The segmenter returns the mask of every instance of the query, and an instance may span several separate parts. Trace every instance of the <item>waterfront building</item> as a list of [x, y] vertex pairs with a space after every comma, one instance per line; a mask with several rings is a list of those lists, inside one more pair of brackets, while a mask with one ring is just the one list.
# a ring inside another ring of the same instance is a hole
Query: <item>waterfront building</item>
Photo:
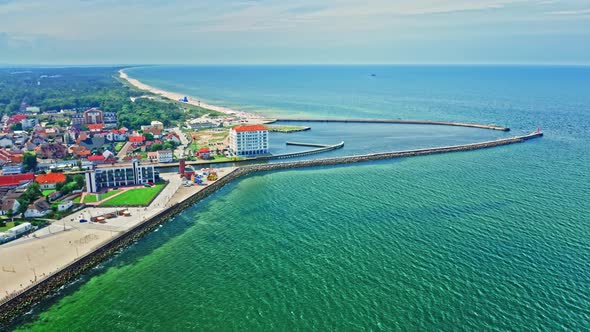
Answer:
[[130, 164], [112, 166], [99, 166], [95, 169], [86, 173], [86, 188], [87, 192], [97, 192], [104, 188], [145, 184], [149, 182], [155, 182], [158, 176], [153, 165], [141, 165], [136, 159]]
[[269, 154], [268, 128], [262, 125], [247, 125], [245, 126], [241, 126], [233, 127], [230, 131], [230, 151], [237, 156], [251, 156], [265, 154]]

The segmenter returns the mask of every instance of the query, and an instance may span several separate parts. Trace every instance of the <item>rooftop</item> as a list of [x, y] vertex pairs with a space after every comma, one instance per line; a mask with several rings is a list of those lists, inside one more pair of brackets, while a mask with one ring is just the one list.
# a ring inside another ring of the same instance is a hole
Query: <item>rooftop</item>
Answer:
[[231, 129], [237, 132], [246, 132], [263, 131], [268, 130], [268, 128], [262, 125], [247, 125], [243, 126], [236, 126]]

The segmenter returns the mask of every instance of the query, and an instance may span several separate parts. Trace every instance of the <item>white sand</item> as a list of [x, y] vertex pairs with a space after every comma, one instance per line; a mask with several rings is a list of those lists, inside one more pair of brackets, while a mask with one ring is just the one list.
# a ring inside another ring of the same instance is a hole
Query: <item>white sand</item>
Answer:
[[[237, 116], [243, 119], [247, 119], [249, 123], [261, 123], [267, 121], [264, 117], [251, 113], [232, 109], [225, 107], [208, 104], [193, 96], [187, 96], [188, 100], [187, 104], [188, 104], [219, 112], [226, 114], [229, 116]], [[124, 70], [120, 70], [119, 73], [120, 77], [139, 89], [147, 91], [175, 101], [184, 98], [186, 95], [163, 90], [150, 86], [136, 79], [128, 77]]]
[[[56, 271], [72, 262], [78, 257], [90, 252], [113, 237], [129, 229], [175, 203], [182, 202], [206, 186], [200, 186], [184, 187], [178, 174], [170, 173], [161, 175], [169, 180], [169, 184], [147, 208], [128, 208], [132, 215], [128, 217], [121, 216], [107, 220], [106, 224], [92, 223], [78, 223], [81, 217], [88, 219], [92, 216], [96, 216], [115, 211], [115, 208], [86, 208], [28, 236], [5, 244], [0, 245], [0, 299], [5, 297], [28, 286], [47, 275]], [[230, 167], [216, 169], [220, 179], [236, 168]]]

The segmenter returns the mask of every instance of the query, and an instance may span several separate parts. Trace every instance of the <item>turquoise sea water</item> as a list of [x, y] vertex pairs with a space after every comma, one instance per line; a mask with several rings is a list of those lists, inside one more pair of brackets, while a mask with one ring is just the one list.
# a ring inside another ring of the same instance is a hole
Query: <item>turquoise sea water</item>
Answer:
[[[543, 128], [545, 137], [522, 144], [470, 152], [430, 156], [347, 166], [267, 173], [243, 178], [189, 209], [65, 290], [61, 295], [38, 306], [18, 328], [36, 330], [404, 330], [586, 330], [590, 329], [590, 69], [586, 67], [434, 67], [363, 66], [255, 67], [153, 67], [128, 70], [130, 75], [155, 86], [201, 97], [213, 102], [273, 115], [332, 117], [412, 118], [495, 123], [512, 127], [516, 133]], [[433, 131], [418, 126], [410, 129], [364, 128], [376, 138], [358, 134], [362, 127], [313, 128], [308, 138], [329, 140], [341, 138], [357, 142], [348, 152], [385, 148], [390, 144], [404, 148], [419, 144], [429, 146], [451, 141], [467, 141], [504, 134], [477, 130]]]

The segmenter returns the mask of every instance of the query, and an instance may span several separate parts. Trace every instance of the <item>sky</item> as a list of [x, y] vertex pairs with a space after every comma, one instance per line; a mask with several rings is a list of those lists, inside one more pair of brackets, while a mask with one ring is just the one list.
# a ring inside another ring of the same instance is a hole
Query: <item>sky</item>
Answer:
[[321, 63], [344, 64], [350, 63], [375, 64], [397, 63], [430, 64], [590, 64], [590, 0], [553, 1], [549, 0], [361, 0], [237, 0], [81, 0], [0, 0], [0, 64], [226, 64], [304, 64]]

